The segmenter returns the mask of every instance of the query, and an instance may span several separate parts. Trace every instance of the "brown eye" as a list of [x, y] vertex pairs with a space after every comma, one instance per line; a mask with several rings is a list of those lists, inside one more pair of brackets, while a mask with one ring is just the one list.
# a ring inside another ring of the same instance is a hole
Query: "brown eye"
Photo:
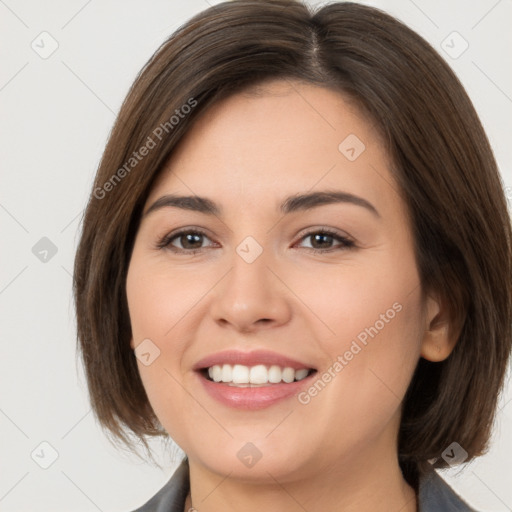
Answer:
[[320, 233], [319, 234], [309, 235], [309, 237], [312, 243], [312, 247], [316, 249], [320, 249], [331, 248], [331, 246], [334, 241], [334, 237], [331, 235]]
[[[305, 240], [309, 239], [311, 242], [310, 246], [306, 248], [321, 252], [325, 252], [335, 250], [341, 250], [350, 248], [355, 246], [354, 242], [334, 232], [323, 230], [315, 231], [308, 233], [301, 238], [301, 240]], [[335, 242], [339, 242], [337, 246], [331, 245]]]
[[161, 249], [166, 248], [172, 251], [193, 254], [202, 250], [207, 247], [203, 247], [203, 243], [205, 239], [209, 239], [205, 233], [195, 230], [184, 230], [180, 232], [167, 235], [157, 243], [157, 248]]
[[185, 249], [197, 249], [201, 247], [203, 240], [202, 241], [203, 235], [199, 233], [189, 233], [185, 234], [181, 234], [173, 238], [180, 242], [181, 246], [180, 248]]

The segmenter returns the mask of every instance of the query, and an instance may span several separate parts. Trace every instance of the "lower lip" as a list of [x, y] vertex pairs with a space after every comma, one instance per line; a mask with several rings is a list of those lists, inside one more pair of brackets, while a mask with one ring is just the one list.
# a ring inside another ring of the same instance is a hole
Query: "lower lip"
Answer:
[[207, 392], [215, 399], [227, 406], [239, 409], [252, 410], [256, 410], [265, 408], [295, 395], [300, 392], [303, 387], [308, 386], [316, 372], [313, 372], [304, 379], [290, 383], [270, 384], [272, 385], [257, 387], [239, 387], [231, 386], [225, 383], [211, 381], [206, 378], [198, 371], [197, 374]]

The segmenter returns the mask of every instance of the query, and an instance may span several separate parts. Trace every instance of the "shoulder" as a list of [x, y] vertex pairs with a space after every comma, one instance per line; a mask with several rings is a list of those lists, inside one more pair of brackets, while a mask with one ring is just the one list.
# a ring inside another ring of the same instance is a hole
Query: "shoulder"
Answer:
[[131, 512], [183, 512], [187, 495], [189, 491], [189, 473], [188, 458], [185, 458], [175, 471], [167, 483], [151, 498], [143, 505]]
[[466, 503], [455, 492], [434, 469], [420, 478], [419, 487], [419, 508], [420, 512], [477, 512]]

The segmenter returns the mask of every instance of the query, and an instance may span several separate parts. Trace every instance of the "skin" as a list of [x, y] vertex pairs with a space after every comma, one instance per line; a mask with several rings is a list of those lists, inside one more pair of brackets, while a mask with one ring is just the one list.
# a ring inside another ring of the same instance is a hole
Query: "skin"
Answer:
[[[126, 286], [133, 335], [132, 349], [148, 337], [161, 352], [148, 367], [138, 361], [139, 371], [151, 405], [167, 432], [189, 457], [191, 493], [185, 505], [203, 512], [228, 511], [413, 511], [417, 509], [416, 493], [404, 480], [397, 461], [397, 438], [402, 402], [420, 355], [435, 362], [447, 357], [455, 344], [447, 336], [448, 321], [440, 299], [421, 290], [409, 216], [392, 173], [388, 156], [372, 124], [338, 92], [312, 85], [276, 80], [248, 93], [239, 93], [211, 106], [188, 132], [150, 192], [144, 211], [165, 194], [208, 196], [223, 208], [219, 216], [171, 207], [158, 208], [142, 218], [131, 257]], [[357, 335], [374, 324], [396, 302], [403, 307], [307, 405], [293, 397], [258, 411], [235, 410], [214, 400], [204, 390], [192, 366], [204, 356], [226, 349], [269, 349], [309, 363], [321, 374], [349, 349]], [[288, 195], [323, 190], [346, 191], [370, 201], [380, 216], [363, 207], [348, 203], [334, 203], [284, 215], [276, 208]], [[355, 134], [367, 147], [355, 161], [349, 161], [337, 148], [349, 134]], [[264, 252], [249, 264], [235, 250], [248, 235], [256, 239]], [[167, 248], [156, 248], [160, 239], [180, 228], [202, 228], [208, 235], [196, 238], [175, 237]], [[252, 468], [245, 467], [236, 454], [248, 441], [257, 446], [263, 456]], [[313, 235], [328, 227], [355, 242], [349, 249], [333, 237], [318, 241]]]

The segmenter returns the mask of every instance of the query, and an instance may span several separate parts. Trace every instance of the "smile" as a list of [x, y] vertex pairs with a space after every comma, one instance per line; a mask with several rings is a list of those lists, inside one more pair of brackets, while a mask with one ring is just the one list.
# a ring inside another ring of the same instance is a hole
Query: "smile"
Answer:
[[315, 370], [306, 368], [299, 369], [295, 369], [291, 367], [281, 367], [277, 365], [266, 365], [260, 364], [250, 367], [245, 365], [237, 364], [233, 365], [229, 364], [217, 364], [203, 370], [206, 378], [214, 382], [221, 382], [226, 383], [232, 386], [242, 387], [261, 386], [283, 383], [290, 383], [304, 379]]

